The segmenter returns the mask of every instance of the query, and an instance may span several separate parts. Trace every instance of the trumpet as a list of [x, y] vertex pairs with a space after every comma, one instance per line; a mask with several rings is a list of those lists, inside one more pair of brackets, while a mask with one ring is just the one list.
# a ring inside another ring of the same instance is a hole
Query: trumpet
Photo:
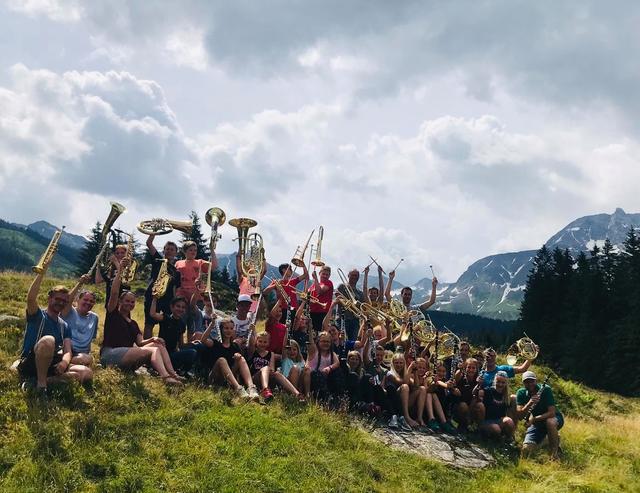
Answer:
[[137, 226], [137, 230], [143, 234], [150, 235], [163, 235], [171, 233], [174, 229], [180, 231], [187, 235], [192, 234], [193, 221], [181, 221], [158, 218], [153, 218], [149, 220], [141, 221]]
[[512, 366], [517, 363], [518, 357], [522, 357], [526, 360], [532, 361], [536, 359], [539, 353], [539, 347], [524, 333], [524, 337], [518, 340], [510, 346], [507, 352], [507, 364]]
[[305, 253], [308, 247], [310, 240], [312, 236], [315, 231], [315, 228], [310, 234], [304, 246], [298, 246], [294, 255], [291, 261], [291, 263], [298, 267], [304, 267], [304, 259]]
[[323, 226], [320, 226], [318, 234], [317, 245], [315, 249], [315, 259], [310, 263], [315, 267], [323, 267], [325, 264], [325, 262], [321, 260], [321, 250], [323, 238]]
[[49, 244], [41, 256], [37, 264], [32, 267], [32, 271], [38, 274], [45, 273], [53, 259], [58, 248], [60, 238], [66, 226], [63, 226], [61, 230], [56, 230], [53, 235], [51, 239]]

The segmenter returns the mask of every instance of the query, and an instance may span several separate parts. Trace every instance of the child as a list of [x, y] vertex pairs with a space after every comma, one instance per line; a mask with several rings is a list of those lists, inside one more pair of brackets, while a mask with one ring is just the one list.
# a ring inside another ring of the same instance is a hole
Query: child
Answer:
[[452, 398], [452, 393], [457, 391], [454, 380], [446, 380], [447, 368], [443, 363], [439, 361], [436, 371], [436, 376], [434, 384], [429, 390], [432, 395], [432, 402], [433, 408], [437, 415], [440, 421], [439, 425], [431, 419], [429, 415], [430, 428], [435, 431], [439, 429], [448, 433], [455, 433], [455, 429], [450, 421], [450, 415], [448, 411], [450, 407], [450, 403]]
[[291, 340], [289, 349], [285, 347], [283, 351], [280, 369], [280, 373], [291, 382], [291, 384], [299, 390], [303, 387], [302, 383], [304, 381], [300, 378], [305, 370], [305, 361], [301, 353], [299, 344], [295, 340]]
[[270, 335], [264, 331], [256, 336], [252, 336], [249, 342], [249, 347], [248, 351], [249, 357], [249, 368], [254, 384], [258, 384], [262, 389], [260, 393], [264, 400], [268, 402], [273, 398], [273, 394], [269, 386], [270, 381], [278, 384], [288, 392], [298, 397], [299, 393], [295, 386], [281, 373], [275, 372], [275, 368], [276, 354], [268, 350], [270, 342]]
[[[210, 324], [202, 336], [201, 341], [207, 348], [203, 353], [204, 366], [210, 368], [209, 379], [211, 383], [221, 384], [225, 382], [234, 389], [240, 397], [258, 401], [259, 397], [255, 386], [252, 381], [250, 371], [238, 345], [232, 341], [236, 333], [232, 319], [226, 318], [220, 322], [219, 329], [222, 335], [222, 342], [209, 338], [214, 322]], [[237, 381], [238, 375], [247, 387], [248, 391]]]
[[285, 339], [287, 330], [287, 326], [283, 323], [280, 322], [282, 311], [281, 306], [277, 301], [269, 313], [269, 314], [265, 324], [266, 331], [270, 336], [269, 341], [270, 339], [268, 350], [273, 352], [280, 356], [282, 354], [283, 348], [286, 343]]
[[[412, 365], [408, 371], [404, 354], [398, 352], [393, 355], [391, 369], [386, 373], [383, 385], [387, 393], [388, 398], [393, 402], [393, 409], [394, 413], [389, 423], [389, 427], [393, 429], [399, 428], [404, 431], [412, 431], [412, 428], [419, 424], [409, 416], [409, 405], [411, 396], [410, 380], [411, 374], [415, 370]], [[415, 389], [414, 390], [412, 403], [415, 402], [416, 394]]]
[[[209, 266], [209, 262], [201, 259], [196, 259], [197, 251], [197, 246], [195, 242], [191, 241], [186, 241], [183, 245], [182, 249], [185, 256], [185, 260], [180, 260], [176, 262], [175, 266], [180, 275], [180, 286], [176, 291], [176, 296], [182, 296], [189, 300], [196, 290], [196, 281], [200, 278], [200, 273], [204, 273], [208, 272]], [[214, 253], [212, 253], [213, 264], [211, 268], [216, 270], [217, 266], [217, 260]]]
[[159, 323], [160, 327], [159, 336], [164, 342], [172, 364], [175, 370], [185, 373], [190, 372], [197, 355], [197, 351], [192, 348], [186, 348], [185, 340], [186, 324], [182, 318], [187, 310], [187, 302], [185, 298], [181, 297], [174, 297], [170, 303], [170, 314], [168, 315], [157, 311], [157, 305], [158, 301], [157, 297], [153, 297], [150, 308], [149, 316]]
[[460, 396], [457, 403], [454, 407], [454, 416], [458, 424], [458, 431], [466, 432], [471, 421], [471, 411], [475, 403], [476, 399], [473, 392], [476, 385], [476, 381], [478, 377], [478, 361], [474, 358], [469, 358], [464, 361], [462, 369], [457, 371], [455, 375], [456, 386], [460, 393]]
[[309, 389], [313, 391], [321, 398], [327, 398], [329, 393], [337, 395], [340, 389], [340, 379], [338, 375], [340, 372], [340, 361], [337, 354], [331, 350], [331, 337], [328, 333], [323, 331], [318, 336], [317, 344], [310, 344], [308, 351], [308, 361], [306, 365], [310, 372], [305, 372], [305, 392], [308, 393]]

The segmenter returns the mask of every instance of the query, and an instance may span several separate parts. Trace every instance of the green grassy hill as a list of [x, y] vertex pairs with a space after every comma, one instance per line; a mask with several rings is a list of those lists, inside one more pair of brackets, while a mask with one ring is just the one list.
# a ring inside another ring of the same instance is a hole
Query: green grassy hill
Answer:
[[[227, 392], [190, 385], [183, 389], [167, 389], [156, 379], [106, 370], [98, 371], [93, 391], [77, 386], [61, 387], [47, 410], [18, 390], [17, 375], [5, 368], [19, 353], [24, 323], [1, 322], [0, 333], [0, 491], [131, 491], [385, 491], [501, 492], [638, 491], [637, 477], [640, 472], [640, 402], [596, 391], [559, 378], [554, 384], [560, 406], [569, 419], [561, 434], [565, 457], [559, 462], [549, 462], [544, 453], [515, 464], [500, 456], [495, 467], [478, 471], [458, 470], [415, 455], [398, 452], [376, 441], [344, 414], [329, 412], [316, 405], [305, 405], [280, 397], [268, 406], [239, 403]], [[0, 313], [21, 316], [30, 277], [22, 274], [0, 273]], [[134, 315], [141, 321], [142, 305], [138, 304]], [[60, 280], [47, 280], [42, 293], [49, 287]], [[102, 303], [96, 305], [103, 321]], [[539, 373], [546, 374], [546, 368], [535, 368]]]

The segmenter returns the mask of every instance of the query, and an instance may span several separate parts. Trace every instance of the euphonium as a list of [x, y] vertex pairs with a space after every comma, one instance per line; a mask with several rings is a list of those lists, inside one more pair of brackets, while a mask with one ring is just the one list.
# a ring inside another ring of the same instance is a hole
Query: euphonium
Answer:
[[171, 277], [168, 271], [168, 259], [162, 259], [160, 268], [158, 272], [158, 275], [153, 285], [152, 290], [152, 296], [158, 298], [162, 298], [166, 294], [169, 284], [171, 280]]
[[153, 218], [149, 220], [141, 221], [137, 226], [138, 231], [147, 235], [162, 235], [171, 233], [173, 230], [177, 230], [189, 235], [191, 234], [193, 226], [193, 221], [182, 221], [159, 218]]
[[533, 361], [537, 358], [539, 351], [538, 346], [525, 334], [526, 335], [508, 348], [507, 355], [507, 364], [512, 365], [516, 364], [519, 356], [523, 357], [524, 359]]
[[263, 240], [260, 234], [256, 233], [248, 234], [249, 228], [256, 226], [257, 222], [255, 220], [247, 218], [236, 218], [229, 221], [230, 225], [236, 227], [238, 231], [239, 251], [241, 267], [243, 276], [247, 278], [254, 291], [250, 296], [255, 300], [259, 299], [261, 290], [260, 286], [261, 276], [265, 261], [264, 254]]
[[315, 228], [310, 234], [304, 246], [298, 246], [294, 255], [291, 261], [291, 263], [298, 267], [302, 267], [305, 265], [304, 260], [305, 253], [308, 247], [310, 239], [315, 231]]
[[137, 266], [137, 261], [135, 260], [133, 255], [134, 251], [134, 246], [133, 235], [129, 234], [128, 237], [126, 258], [129, 260], [129, 264], [123, 270], [121, 279], [124, 284], [130, 284], [134, 280], [136, 272]]
[[32, 271], [38, 274], [45, 272], [48, 268], [53, 259], [54, 256], [57, 251], [60, 238], [66, 226], [63, 226], [61, 230], [56, 230], [51, 239], [49, 244], [41, 256], [37, 264], [32, 267]]
[[316, 253], [315, 259], [310, 263], [315, 267], [322, 267], [326, 264], [321, 260], [321, 250], [323, 238], [323, 226], [320, 226], [319, 229], [316, 249], [315, 250], [315, 255]]
[[207, 276], [206, 292], [210, 294], [211, 292], [212, 264], [213, 257], [217, 243], [221, 236], [218, 232], [218, 227], [224, 224], [226, 219], [226, 214], [221, 208], [215, 207], [211, 207], [205, 214], [205, 221], [211, 226], [210, 245], [209, 243], [210, 252], [209, 266]]

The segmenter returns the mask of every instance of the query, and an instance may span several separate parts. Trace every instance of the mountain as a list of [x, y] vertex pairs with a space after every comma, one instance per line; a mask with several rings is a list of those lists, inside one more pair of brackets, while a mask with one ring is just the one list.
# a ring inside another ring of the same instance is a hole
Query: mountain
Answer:
[[[529, 250], [520, 252], [498, 254], [486, 257], [475, 262], [464, 272], [456, 282], [439, 291], [435, 310], [476, 314], [488, 317], [510, 320], [517, 319], [526, 282], [536, 250]], [[602, 246], [607, 238], [611, 241], [616, 249], [620, 248], [630, 228], [640, 228], [640, 214], [628, 214], [618, 207], [613, 214], [600, 214], [582, 217], [572, 222], [554, 235], [545, 244], [550, 248], [569, 249], [574, 256], [581, 251], [589, 252], [595, 246]], [[427, 278], [417, 283], [423, 286], [431, 282]]]
[[[49, 240], [59, 228], [45, 221], [41, 220], [25, 226], [30, 230], [34, 231]], [[65, 230], [65, 232], [60, 239], [60, 244], [65, 245], [75, 250], [81, 250], [86, 244], [87, 240], [82, 236], [70, 233]]]

